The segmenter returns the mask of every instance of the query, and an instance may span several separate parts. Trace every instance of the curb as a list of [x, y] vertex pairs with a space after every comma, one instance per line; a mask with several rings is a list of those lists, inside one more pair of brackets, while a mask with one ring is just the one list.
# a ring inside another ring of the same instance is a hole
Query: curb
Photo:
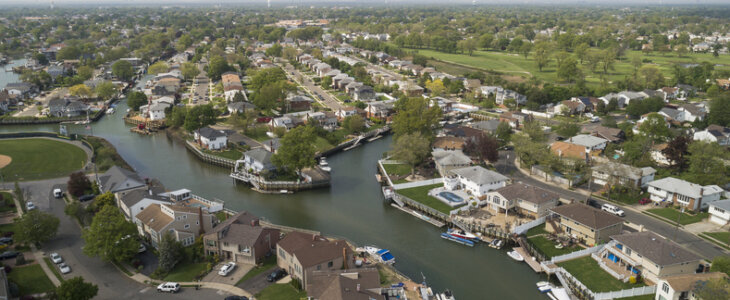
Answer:
[[681, 228], [685, 231], [690, 233], [695, 234], [686, 230], [684, 230], [685, 227], [685, 226], [674, 221], [672, 221], [664, 217], [648, 211], [642, 211], [641, 213], [645, 214], [660, 220], [668, 223], [673, 226], [677, 226]]

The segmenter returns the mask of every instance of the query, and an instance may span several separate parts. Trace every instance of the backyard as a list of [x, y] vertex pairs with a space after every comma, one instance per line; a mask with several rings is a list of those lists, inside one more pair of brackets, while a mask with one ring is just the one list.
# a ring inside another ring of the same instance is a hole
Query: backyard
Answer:
[[87, 156], [85, 152], [77, 146], [67, 143], [50, 139], [32, 138], [30, 139], [14, 139], [0, 140], [0, 155], [8, 156], [11, 160], [8, 165], [0, 169], [4, 178], [6, 181], [19, 180], [35, 180], [67, 176], [72, 172], [83, 168], [87, 160]]
[[552, 241], [541, 235], [528, 238], [528, 241], [536, 248], [541, 252], [546, 255], [546, 259], [549, 259], [553, 257], [574, 252], [583, 249], [583, 248], [576, 245], [568, 247], [564, 247], [560, 249], [555, 248], [556, 242]]
[[13, 268], [11, 272], [8, 275], [8, 280], [13, 282], [18, 285], [20, 295], [29, 295], [43, 293], [53, 291], [55, 288], [53, 284], [43, 271], [40, 265], [34, 263], [33, 265]]
[[297, 290], [290, 284], [271, 284], [256, 295], [256, 299], [261, 300], [268, 300], [291, 299], [297, 299], [306, 298], [306, 292]]
[[212, 155], [221, 157], [233, 160], [237, 160], [242, 158], [242, 152], [236, 149], [228, 149], [223, 151], [219, 151], [203, 150], [204, 152]]
[[643, 281], [635, 284], [625, 283], [616, 279], [602, 269], [600, 267], [596, 261], [590, 256], [587, 256], [559, 263], [558, 266], [562, 267], [574, 277], [582, 283], [588, 288], [594, 292], [604, 292], [615, 291], [637, 287], [644, 286]]
[[679, 224], [686, 225], [696, 223], [701, 221], [709, 216], [709, 213], [704, 212], [693, 214], [682, 213], [676, 209], [672, 208], [657, 208], [653, 209], [649, 209], [648, 212], [657, 215], [666, 219], [672, 223], [676, 223], [679, 217]]
[[428, 191], [435, 188], [444, 186], [440, 183], [438, 184], [428, 185], [410, 188], [405, 189], [397, 190], [397, 193], [430, 207], [448, 215], [453, 208], [444, 203], [437, 199], [428, 195]]

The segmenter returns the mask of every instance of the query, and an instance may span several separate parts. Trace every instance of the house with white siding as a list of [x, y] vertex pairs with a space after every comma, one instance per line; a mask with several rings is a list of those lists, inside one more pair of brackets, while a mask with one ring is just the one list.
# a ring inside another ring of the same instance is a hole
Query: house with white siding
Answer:
[[721, 226], [725, 226], [730, 224], [730, 200], [720, 200], [722, 201], [717, 201], [710, 203], [708, 211], [710, 215], [710, 221]]
[[480, 166], [474, 166], [472, 167], [468, 167], [450, 170], [449, 175], [443, 178], [445, 190], [452, 190], [450, 191], [462, 189], [471, 194], [479, 198], [486, 197], [487, 192], [506, 186], [510, 179], [498, 173], [484, 168]]
[[667, 177], [658, 180], [652, 181], [648, 183], [648, 190], [651, 200], [657, 203], [669, 203], [673, 205], [684, 207], [687, 209], [695, 211], [707, 208], [711, 202], [719, 201], [724, 190], [716, 185], [712, 185], [704, 186], [672, 177]]

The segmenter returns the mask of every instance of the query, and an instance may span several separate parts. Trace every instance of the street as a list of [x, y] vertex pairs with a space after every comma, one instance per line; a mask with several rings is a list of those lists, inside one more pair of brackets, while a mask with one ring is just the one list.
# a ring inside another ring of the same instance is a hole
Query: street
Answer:
[[[309, 92], [313, 94], [314, 100], [319, 102], [326, 106], [334, 111], [336, 111], [345, 107], [337, 98], [333, 96], [328, 92], [324, 90], [313, 82], [307, 75], [303, 74], [298, 70], [294, 68], [291, 64], [287, 63], [283, 66], [283, 68], [289, 78], [297, 83], [304, 88]], [[303, 82], [299, 82], [297, 78], [302, 78]], [[319, 99], [318, 95], [321, 95], [323, 99]]]

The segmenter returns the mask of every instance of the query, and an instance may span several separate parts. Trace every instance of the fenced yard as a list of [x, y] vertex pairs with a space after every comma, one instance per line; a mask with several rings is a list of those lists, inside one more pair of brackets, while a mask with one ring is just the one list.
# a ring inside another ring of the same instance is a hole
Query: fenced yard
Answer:
[[646, 285], [642, 282], [637, 282], [636, 284], [626, 283], [618, 280], [602, 269], [594, 259], [590, 256], [583, 257], [559, 263], [557, 265], [563, 268], [593, 292], [608, 292], [634, 288], [644, 286]]

